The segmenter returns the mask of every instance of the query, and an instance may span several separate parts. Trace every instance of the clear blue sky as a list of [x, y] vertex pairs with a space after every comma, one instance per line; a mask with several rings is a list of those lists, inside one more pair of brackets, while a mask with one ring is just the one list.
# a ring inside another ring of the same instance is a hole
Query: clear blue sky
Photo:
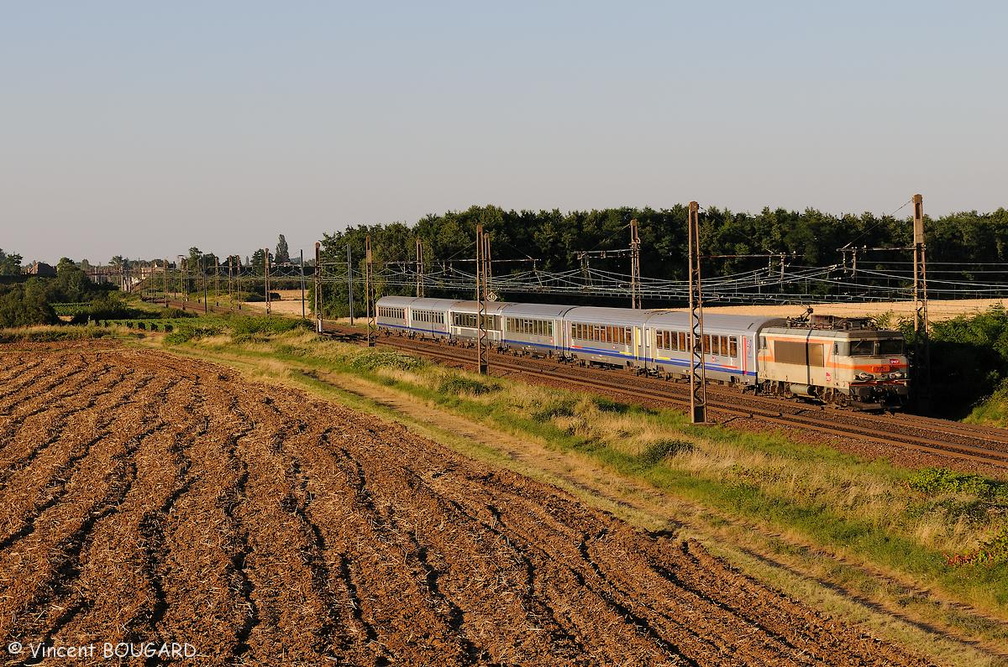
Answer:
[[627, 205], [661, 207], [692, 200], [737, 211], [811, 207], [832, 213], [891, 212], [919, 191], [930, 215], [1008, 205], [1008, 3], [903, 1], [790, 2], [455, 2], [70, 1], [10, 2], [0, 4], [0, 248], [34, 259], [176, 256], [194, 244], [207, 252], [250, 254], [285, 234], [293, 253], [347, 224], [418, 220], [422, 215], [492, 203], [506, 208], [575, 210]]

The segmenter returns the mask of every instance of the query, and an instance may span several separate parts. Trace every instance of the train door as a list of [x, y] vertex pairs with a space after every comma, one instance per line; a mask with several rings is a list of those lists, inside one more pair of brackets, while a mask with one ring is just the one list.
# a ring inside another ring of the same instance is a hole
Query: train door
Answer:
[[652, 359], [651, 354], [651, 347], [649, 344], [651, 337], [651, 326], [634, 326], [634, 336], [639, 337], [635, 342], [634, 348], [637, 354], [637, 358], [642, 362], [643, 367], [647, 369], [651, 368], [650, 360]]
[[827, 360], [825, 364], [825, 387], [836, 387], [838, 382], [838, 370], [839, 344], [835, 339], [826, 349]]
[[739, 370], [744, 384], [747, 373], [750, 368], [748, 359], [750, 348], [750, 338], [744, 334], [739, 336], [738, 357], [737, 361]]
[[634, 364], [639, 367], [646, 367], [646, 361], [643, 352], [642, 338], [644, 329], [638, 326], [633, 326], [631, 329], [631, 339], [629, 342], [629, 351], [634, 360]]

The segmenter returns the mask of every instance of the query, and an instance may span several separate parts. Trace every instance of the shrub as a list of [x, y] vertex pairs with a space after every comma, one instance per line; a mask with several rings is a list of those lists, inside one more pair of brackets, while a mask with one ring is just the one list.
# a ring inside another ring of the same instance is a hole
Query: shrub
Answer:
[[638, 457], [641, 462], [649, 466], [655, 466], [667, 457], [677, 455], [681, 453], [688, 453], [693, 451], [694, 446], [691, 442], [675, 439], [667, 439], [657, 441], [649, 445]]
[[451, 375], [443, 378], [439, 384], [438, 391], [444, 394], [451, 394], [476, 396], [500, 391], [501, 384], [491, 381], [483, 381], [475, 378], [471, 378], [462, 376]]
[[419, 359], [394, 352], [368, 350], [353, 358], [349, 364], [352, 368], [362, 371], [372, 371], [382, 368], [388, 368], [406, 371], [414, 370], [421, 367], [424, 363]]
[[975, 475], [959, 473], [943, 468], [928, 468], [914, 472], [907, 483], [910, 488], [930, 496], [953, 494], [968, 494], [984, 499], [990, 499], [996, 496], [1008, 496], [1008, 483], [988, 479]]

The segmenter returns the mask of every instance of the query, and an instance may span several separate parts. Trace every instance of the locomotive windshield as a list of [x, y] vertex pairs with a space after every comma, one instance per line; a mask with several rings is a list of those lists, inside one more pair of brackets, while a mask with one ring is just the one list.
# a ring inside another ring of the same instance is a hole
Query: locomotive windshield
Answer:
[[850, 341], [850, 356], [887, 356], [902, 355], [904, 352], [904, 341], [899, 338], [894, 338], [890, 339], [880, 339], [874, 340], [870, 339]]
[[850, 343], [850, 356], [873, 356], [874, 352], [874, 340], [852, 340]]
[[877, 341], [879, 349], [878, 354], [880, 356], [885, 356], [902, 355], [904, 352], [904, 341], [899, 338], [894, 338], [892, 339], [881, 339]]

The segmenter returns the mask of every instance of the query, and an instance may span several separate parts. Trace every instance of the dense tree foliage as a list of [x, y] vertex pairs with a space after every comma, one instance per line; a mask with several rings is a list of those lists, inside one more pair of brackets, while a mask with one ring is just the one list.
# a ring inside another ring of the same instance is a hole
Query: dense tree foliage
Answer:
[[51, 324], [58, 321], [58, 317], [46, 297], [45, 279], [33, 278], [26, 282], [7, 285], [0, 285], [0, 327], [8, 327], [27, 326], [39, 324]]
[[56, 278], [33, 277], [24, 282], [4, 285], [0, 283], [0, 327], [26, 326], [40, 324], [51, 324], [57, 322], [58, 318], [51, 304], [56, 303], [102, 302], [111, 304], [110, 292], [107, 288], [95, 285], [88, 277], [81, 268], [68, 258], [62, 258], [57, 265], [57, 274]]
[[18, 254], [7, 254], [0, 248], [0, 276], [17, 276], [21, 274], [21, 264], [23, 260], [22, 256]]
[[[481, 223], [491, 236], [493, 259], [536, 259], [535, 267], [546, 272], [578, 269], [578, 251], [628, 248], [630, 219], [637, 218], [642, 247], [641, 272], [646, 277], [683, 281], [687, 276], [687, 208], [679, 204], [669, 209], [627, 208], [586, 211], [507, 211], [495, 206], [478, 206], [464, 211], [426, 216], [411, 226], [401, 223], [353, 226], [322, 238], [322, 256], [327, 275], [346, 275], [346, 251], [351, 248], [354, 272], [363, 272], [365, 236], [371, 235], [376, 265], [415, 261], [416, 238], [423, 241], [425, 266], [430, 270], [455, 263], [471, 271], [475, 240], [476, 225]], [[744, 256], [786, 252], [792, 263], [805, 266], [826, 266], [842, 264], [841, 248], [906, 247], [913, 243], [911, 219], [869, 214], [836, 216], [809, 209], [802, 212], [766, 208], [756, 215], [709, 207], [701, 214], [701, 246], [706, 257], [705, 271], [712, 275], [728, 275], [767, 265], [768, 260]], [[958, 213], [934, 219], [926, 218], [929, 261], [961, 263], [1008, 262], [1008, 211], [1002, 208], [992, 213]], [[346, 315], [347, 304], [346, 286], [335, 282], [325, 286], [326, 315]], [[909, 258], [907, 253], [862, 252], [861, 265]], [[629, 263], [625, 258], [609, 265], [614, 272], [629, 273]], [[378, 277], [378, 294], [409, 290], [383, 285]], [[1008, 280], [1008, 275], [986, 275], [985, 280]], [[961, 276], [966, 281], [974, 278], [965, 266]], [[494, 272], [510, 270], [506, 264]], [[532, 269], [531, 261], [520, 268]]]
[[[955, 418], [963, 417], [976, 404], [999, 389], [1008, 389], [1008, 311], [996, 305], [987, 312], [971, 316], [960, 316], [950, 320], [932, 323], [930, 338], [931, 350], [932, 404], [935, 414]], [[912, 347], [914, 340], [912, 324], [903, 324], [904, 333]]]
[[280, 234], [279, 236], [275, 254], [275, 262], [278, 264], [285, 264], [290, 263], [289, 247], [284, 235]]

